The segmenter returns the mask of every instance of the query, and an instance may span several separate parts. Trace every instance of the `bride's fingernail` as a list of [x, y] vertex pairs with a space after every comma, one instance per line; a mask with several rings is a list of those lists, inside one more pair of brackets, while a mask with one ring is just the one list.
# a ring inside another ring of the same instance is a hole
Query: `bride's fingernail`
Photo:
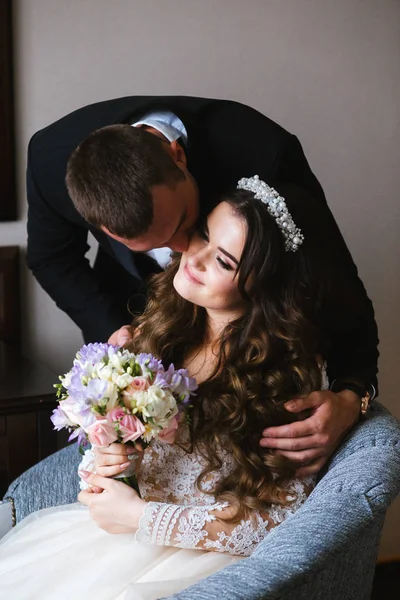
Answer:
[[86, 479], [92, 474], [88, 471], [84, 470], [79, 470], [78, 473], [81, 478]]
[[120, 466], [121, 471], [122, 470], [128, 467], [129, 465], [130, 467], [130, 462], [124, 462], [126, 463], [122, 463]]

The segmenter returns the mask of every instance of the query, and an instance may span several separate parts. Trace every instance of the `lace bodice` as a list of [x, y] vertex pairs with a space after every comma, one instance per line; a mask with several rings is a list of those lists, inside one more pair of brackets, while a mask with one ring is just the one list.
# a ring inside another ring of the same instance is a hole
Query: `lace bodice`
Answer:
[[138, 479], [142, 497], [147, 503], [136, 535], [138, 540], [153, 544], [210, 550], [244, 556], [250, 555], [272, 528], [286, 519], [304, 502], [313, 485], [311, 477], [307, 480], [293, 480], [288, 489], [288, 505], [284, 507], [272, 505], [266, 513], [254, 513], [251, 519], [244, 519], [239, 523], [230, 523], [221, 518], [229, 515], [230, 509], [228, 502], [217, 502], [209, 492], [213, 487], [218, 479], [228, 474], [233, 468], [233, 461], [227, 452], [221, 450], [222, 466], [221, 471], [210, 473], [199, 490], [196, 481], [204, 466], [204, 461], [199, 455], [186, 453], [179, 445], [155, 442], [145, 452]]

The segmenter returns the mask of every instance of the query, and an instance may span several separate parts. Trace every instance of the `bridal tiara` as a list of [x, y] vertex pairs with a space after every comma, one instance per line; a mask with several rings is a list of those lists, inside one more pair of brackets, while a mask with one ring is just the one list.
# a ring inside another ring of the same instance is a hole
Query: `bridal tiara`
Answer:
[[275, 219], [285, 238], [285, 250], [294, 252], [300, 247], [304, 240], [304, 237], [301, 231], [295, 224], [287, 208], [284, 198], [273, 188], [267, 185], [264, 181], [260, 179], [258, 175], [254, 175], [253, 177], [240, 179], [236, 188], [249, 191], [253, 193], [255, 198], [260, 200], [267, 207], [268, 211]]

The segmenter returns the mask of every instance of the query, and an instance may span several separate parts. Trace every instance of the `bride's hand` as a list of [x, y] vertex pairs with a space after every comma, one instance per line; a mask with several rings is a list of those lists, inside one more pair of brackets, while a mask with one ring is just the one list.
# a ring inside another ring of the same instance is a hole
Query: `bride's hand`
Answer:
[[105, 478], [97, 474], [86, 472], [82, 475], [88, 484], [102, 490], [102, 493], [93, 493], [91, 489], [79, 492], [78, 501], [88, 507], [92, 518], [96, 521], [97, 525], [109, 533], [133, 533], [138, 529], [140, 519], [146, 506], [146, 502], [140, 498], [136, 491], [125, 484], [116, 480]]
[[95, 463], [95, 472], [103, 477], [113, 477], [120, 474], [134, 463], [135, 467], [135, 473], [138, 473], [143, 457], [143, 451], [139, 442], [135, 442], [135, 446], [127, 444], [113, 443], [107, 447], [94, 447]]

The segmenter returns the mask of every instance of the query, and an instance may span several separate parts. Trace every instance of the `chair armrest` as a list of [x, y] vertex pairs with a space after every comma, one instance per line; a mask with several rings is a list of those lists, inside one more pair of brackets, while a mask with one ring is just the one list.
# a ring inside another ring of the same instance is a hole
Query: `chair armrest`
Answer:
[[4, 500], [6, 501], [0, 501], [0, 539], [13, 528], [13, 507], [10, 501]]

